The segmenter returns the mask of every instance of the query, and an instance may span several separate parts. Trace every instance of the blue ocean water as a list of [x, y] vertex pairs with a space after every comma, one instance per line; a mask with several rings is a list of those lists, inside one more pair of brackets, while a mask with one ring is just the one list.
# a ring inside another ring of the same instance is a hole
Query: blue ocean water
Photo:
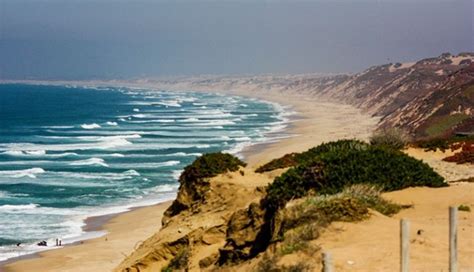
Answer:
[[155, 203], [174, 198], [178, 184], [177, 179], [183, 168], [202, 153], [221, 151], [237, 154], [245, 147], [256, 143], [275, 140], [279, 131], [286, 126], [286, 111], [278, 105], [254, 99], [208, 93], [174, 92], [156, 90], [110, 87], [55, 86], [14, 84], [0, 84], [0, 261], [44, 249], [35, 245], [38, 241], [47, 240], [52, 245], [55, 238], [60, 238], [67, 243], [88, 237], [82, 229], [84, 219], [90, 216], [123, 211], [130, 207]]

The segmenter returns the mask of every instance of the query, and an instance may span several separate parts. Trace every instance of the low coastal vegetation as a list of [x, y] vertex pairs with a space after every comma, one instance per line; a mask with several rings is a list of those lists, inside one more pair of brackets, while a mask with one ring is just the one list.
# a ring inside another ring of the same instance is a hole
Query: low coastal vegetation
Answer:
[[[236, 212], [229, 222], [226, 246], [220, 250], [219, 264], [223, 265], [250, 259], [267, 250], [270, 245], [275, 244], [279, 249], [280, 256], [298, 251], [303, 251], [310, 246], [304, 239], [314, 240], [324, 227], [335, 221], [359, 221], [369, 217], [369, 208], [388, 216], [395, 214], [403, 207], [380, 198], [380, 192], [398, 190], [413, 186], [443, 187], [447, 185], [442, 177], [435, 172], [426, 164], [403, 153], [395, 146], [385, 144], [370, 144], [356, 140], [341, 140], [320, 145], [302, 153], [294, 153], [273, 161], [257, 170], [260, 172], [269, 171], [282, 167], [289, 169], [267, 186], [265, 195], [259, 203], [250, 205], [248, 209]], [[241, 241], [243, 233], [245, 233], [245, 242]]]
[[283, 157], [275, 159], [266, 164], [263, 165], [256, 169], [256, 173], [261, 173], [283, 168], [293, 167], [294, 166], [303, 164], [313, 159], [323, 153], [331, 151], [352, 149], [350, 150], [361, 150], [366, 149], [369, 145], [364, 142], [356, 140], [340, 140], [338, 141], [326, 143], [310, 149], [304, 152], [300, 153], [291, 153], [283, 156]]
[[454, 154], [443, 159], [444, 161], [453, 162], [460, 164], [468, 164], [466, 163], [474, 164], [474, 140], [470, 141], [465, 141], [456, 143], [451, 145], [451, 150], [460, 150], [455, 153]]
[[425, 149], [425, 151], [435, 151], [439, 150], [445, 152], [449, 150], [455, 153], [442, 159], [448, 162], [453, 162], [459, 164], [474, 164], [474, 136], [452, 136], [450, 137], [442, 137], [434, 138], [426, 140], [421, 140], [413, 143], [413, 146]]
[[[201, 269], [211, 269], [226, 266], [238, 265], [251, 259], [255, 260], [252, 269], [256, 271], [307, 271], [314, 269], [320, 255], [320, 248], [316, 240], [331, 223], [338, 221], [355, 222], [367, 219], [375, 212], [387, 216], [391, 216], [408, 207], [397, 204], [382, 198], [382, 193], [414, 186], [442, 187], [448, 184], [426, 164], [407, 155], [399, 150], [400, 144], [378, 138], [377, 143], [368, 143], [356, 140], [343, 140], [322, 144], [305, 152], [288, 154], [260, 168], [259, 173], [280, 168], [290, 168], [263, 189], [256, 189], [258, 198], [242, 206], [225, 216], [225, 220], [211, 230], [202, 229], [183, 236], [178, 235], [179, 239], [188, 241], [184, 247], [174, 248], [173, 258], [166, 258], [166, 267], [161, 271], [186, 270], [190, 264], [197, 261]], [[177, 198], [165, 214], [164, 225], [176, 215], [183, 217], [191, 216], [201, 210], [221, 209], [223, 204], [212, 200], [211, 196], [223, 196], [222, 186], [209, 178], [231, 171], [241, 171], [245, 163], [230, 154], [214, 153], [201, 156], [185, 169], [180, 178], [180, 187]], [[192, 253], [194, 246], [200, 243], [206, 247], [210, 246], [210, 237], [219, 237], [225, 240], [225, 244], [218, 247], [218, 251], [208, 256], [203, 256], [196, 260]], [[298, 262], [286, 262], [287, 257], [292, 258]], [[253, 173], [241, 178], [251, 179]], [[174, 242], [170, 242], [164, 246], [169, 248]], [[185, 209], [192, 212], [184, 213]]]
[[470, 212], [471, 210], [469, 206], [467, 205], [463, 205], [463, 204], [459, 206], [458, 205], [458, 210], [461, 211]]
[[283, 233], [293, 230], [303, 230], [299, 232], [299, 238], [304, 241], [312, 240], [318, 237], [320, 230], [335, 221], [353, 222], [362, 220], [368, 218], [370, 209], [374, 210], [388, 216], [398, 213], [404, 207], [386, 200], [381, 197], [381, 190], [373, 185], [363, 184], [348, 186], [341, 193], [330, 195], [321, 195], [309, 196], [293, 202], [291, 205], [282, 210], [282, 224], [281, 228]]
[[342, 141], [326, 143], [302, 153], [298, 157], [298, 165], [290, 169], [275, 180], [267, 189], [267, 196], [264, 200], [265, 206], [274, 209], [284, 206], [288, 200], [304, 196], [310, 192], [321, 194], [332, 194], [340, 192], [345, 187], [355, 184], [371, 183], [386, 191], [397, 190], [412, 186], [423, 186], [438, 187], [447, 186], [443, 178], [431, 169], [428, 165], [401, 152], [384, 146], [374, 146], [355, 140], [342, 140]]
[[185, 271], [189, 263], [189, 259], [190, 253], [189, 247], [185, 247], [177, 253], [173, 259], [171, 260], [167, 266], [161, 269], [162, 272]]
[[473, 118], [470, 115], [462, 113], [458, 113], [456, 114], [451, 114], [442, 116], [438, 116], [434, 118], [430, 121], [432, 122], [427, 124], [428, 125], [424, 132], [428, 137], [432, 138], [437, 137], [441, 137], [444, 135], [450, 135], [452, 129], [466, 121], [469, 121], [470, 118]]
[[410, 138], [406, 132], [400, 129], [396, 128], [390, 128], [386, 129], [383, 129], [374, 133], [370, 139], [370, 144], [374, 146], [384, 147], [399, 150], [403, 149], [410, 141]]
[[[381, 190], [375, 186], [366, 184], [359, 184], [347, 187], [340, 193], [332, 195], [314, 195], [291, 201], [291, 204], [280, 211], [279, 216], [281, 221], [280, 226], [280, 230], [281, 236], [276, 245], [277, 250], [265, 253], [264, 257], [260, 260], [256, 271], [270, 271], [265, 269], [270, 267], [276, 271], [311, 271], [312, 267], [308, 265], [300, 266], [306, 262], [301, 262], [290, 266], [278, 265], [279, 262], [284, 256], [293, 254], [299, 258], [319, 258], [321, 249], [315, 241], [321, 234], [331, 223], [336, 221], [349, 222], [355, 222], [370, 218], [370, 209], [374, 210], [388, 216], [395, 214], [405, 207], [386, 200], [381, 197]], [[292, 270], [298, 268], [298, 270]]]

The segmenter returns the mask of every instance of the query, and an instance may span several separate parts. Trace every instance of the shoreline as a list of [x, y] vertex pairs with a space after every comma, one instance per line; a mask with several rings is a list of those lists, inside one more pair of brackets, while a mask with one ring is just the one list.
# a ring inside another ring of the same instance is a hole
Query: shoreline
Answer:
[[[98, 239], [108, 234], [106, 226], [108, 222], [112, 220], [116, 217], [129, 212], [133, 212], [138, 209], [154, 206], [158, 206], [165, 203], [171, 203], [175, 196], [157, 201], [152, 201], [148, 205], [141, 202], [137, 203], [131, 203], [124, 206], [115, 206], [111, 208], [119, 208], [119, 211], [107, 211], [103, 213], [99, 212], [98, 215], [89, 215], [80, 220], [82, 224], [81, 228], [83, 232], [79, 235], [71, 237], [69, 242], [63, 241], [63, 246], [59, 247], [51, 246], [40, 248], [36, 251], [14, 257], [4, 260], [0, 260], [0, 272], [4, 271], [4, 267], [16, 262], [43, 257], [43, 253], [57, 250], [73, 246], [80, 245], [90, 240]], [[86, 88], [90, 88], [101, 87], [101, 83], [82, 82], [44, 81], [0, 81], [0, 84], [20, 84], [43, 85], [59, 86], [60, 85], [82, 85]], [[244, 146], [237, 154], [247, 153], [247, 148], [259, 145], [264, 145], [273, 140], [273, 137], [268, 137], [271, 138], [261, 142], [255, 142]], [[281, 121], [285, 126], [290, 122], [284, 116], [286, 111], [282, 108], [274, 107], [275, 114], [282, 117]], [[286, 127], [267, 133], [274, 136], [282, 133], [286, 133]], [[128, 84], [114, 84], [116, 85], [105, 84], [105, 85], [120, 88]], [[257, 99], [262, 103], [275, 104], [267, 100]], [[153, 89], [149, 87], [143, 87], [143, 89]], [[172, 89], [170, 92], [176, 91]], [[216, 93], [210, 91], [208, 93]], [[277, 106], [282, 106], [278, 104]]]
[[[370, 134], [377, 123], [379, 119], [367, 116], [353, 106], [343, 105], [320, 101], [310, 95], [272, 93], [271, 98], [266, 92], [259, 93], [243, 90], [226, 91], [210, 88], [206, 90], [188, 90], [195, 92], [209, 92], [248, 97], [278, 104], [285, 107], [289, 106], [296, 114], [289, 117], [286, 127], [275, 134], [291, 135], [273, 142], [256, 143], [246, 147], [240, 152], [251, 169], [261, 164], [290, 152], [298, 152], [306, 150], [323, 142], [341, 138], [353, 138], [366, 139]], [[158, 231], [161, 225], [161, 215], [171, 201], [149, 206], [132, 208], [128, 211], [96, 217], [87, 217], [83, 229], [89, 231], [103, 230], [107, 233], [101, 237], [85, 240], [67, 245], [62, 248], [48, 250], [26, 255], [0, 263], [0, 271], [25, 271], [29, 268], [40, 267], [47, 267], [47, 271], [60, 271], [65, 266], [55, 267], [59, 260], [66, 260], [69, 267], [76, 267], [72, 271], [80, 271], [82, 266], [90, 267], [81, 262], [77, 263], [77, 255], [99, 256], [97, 245], [111, 237], [125, 235], [137, 227], [130, 228], [130, 224], [137, 220], [149, 219], [151, 214], [159, 219], [145, 231], [145, 225], [142, 233], [143, 237], [132, 241], [127, 240], [129, 252], [123, 252], [121, 247], [107, 250], [108, 254], [115, 255], [115, 264], [108, 266], [106, 262], [100, 264], [103, 271], [114, 268], [122, 261], [125, 256], [130, 254], [138, 243]], [[87, 261], [97, 265], [89, 256]], [[143, 86], [143, 88], [149, 88], [154, 86]], [[122, 240], [122, 245], [125, 239], [119, 239], [118, 243]], [[102, 260], [110, 260], [110, 256]], [[85, 85], [91, 82], [81, 82]], [[113, 227], [118, 225], [123, 227]]]

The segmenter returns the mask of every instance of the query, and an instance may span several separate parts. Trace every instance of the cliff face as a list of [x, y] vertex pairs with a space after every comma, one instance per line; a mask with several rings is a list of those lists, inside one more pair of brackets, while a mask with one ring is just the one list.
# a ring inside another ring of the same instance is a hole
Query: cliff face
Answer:
[[[202, 190], [205, 195], [205, 201], [195, 201], [193, 209], [186, 209], [168, 218], [159, 232], [140, 244], [132, 254], [126, 257], [115, 271], [212, 271], [219, 257], [219, 249], [224, 247], [229, 226], [228, 222], [233, 216], [234, 212], [245, 209], [249, 204], [258, 202], [264, 193], [263, 187], [269, 183], [273, 177], [254, 173], [251, 169], [240, 168], [239, 171], [222, 174], [207, 180], [206, 190]], [[233, 226], [242, 225], [246, 226], [247, 221], [233, 219]], [[250, 232], [249, 237], [245, 236], [236, 238], [243, 244], [247, 240], [253, 240]]]
[[458, 56], [452, 56], [444, 53], [440, 57], [422, 60], [415, 63], [401, 64], [391, 64], [373, 67], [359, 74], [353, 76], [341, 84], [322, 94], [334, 99], [340, 99], [357, 106], [374, 115], [382, 116], [379, 127], [400, 127], [410, 132], [418, 138], [441, 136], [455, 131], [466, 130], [473, 130], [472, 122], [474, 115], [474, 54], [462, 54]]
[[316, 74], [304, 75], [273, 76], [221, 77], [203, 77], [169, 80], [146, 80], [151, 84], [169, 88], [205, 90], [241, 90], [252, 92], [268, 93], [275, 92], [298, 94], [299, 93], [308, 94], [323, 99], [351, 104], [372, 115], [382, 117], [378, 128], [393, 127], [400, 127], [419, 139], [448, 135], [454, 132], [474, 132], [474, 53], [462, 53], [456, 56], [446, 53], [438, 57], [425, 59], [411, 63], [397, 63], [371, 67], [363, 72], [352, 75], [320, 75]]

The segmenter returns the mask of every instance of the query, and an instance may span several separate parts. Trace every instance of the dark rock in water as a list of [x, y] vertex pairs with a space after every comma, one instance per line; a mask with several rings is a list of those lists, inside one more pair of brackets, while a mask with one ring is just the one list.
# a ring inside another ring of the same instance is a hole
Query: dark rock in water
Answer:
[[38, 243], [37, 242], [37, 246], [47, 246], [47, 242], [46, 241], [42, 241]]

